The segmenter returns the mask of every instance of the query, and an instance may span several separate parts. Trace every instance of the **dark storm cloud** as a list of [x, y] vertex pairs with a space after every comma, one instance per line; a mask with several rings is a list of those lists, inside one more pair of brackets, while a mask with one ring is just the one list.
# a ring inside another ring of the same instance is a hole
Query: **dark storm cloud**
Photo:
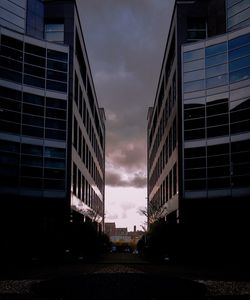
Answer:
[[[173, 0], [85, 0], [78, 1], [79, 12], [82, 17], [83, 30], [85, 37], [90, 63], [100, 106], [105, 108], [107, 118], [106, 127], [106, 151], [108, 165], [123, 172], [140, 171], [145, 172], [146, 164], [146, 129], [147, 107], [153, 104], [168, 30]], [[107, 183], [113, 186], [145, 186], [145, 179], [134, 181], [124, 181], [121, 176], [115, 180], [114, 175], [109, 173], [107, 177]]]
[[131, 178], [127, 179], [123, 179], [121, 175], [117, 173], [115, 173], [111, 171], [107, 171], [106, 178], [106, 184], [107, 186], [118, 187], [127, 187], [144, 188], [146, 185], [146, 175], [141, 172], [139, 172], [132, 176]]

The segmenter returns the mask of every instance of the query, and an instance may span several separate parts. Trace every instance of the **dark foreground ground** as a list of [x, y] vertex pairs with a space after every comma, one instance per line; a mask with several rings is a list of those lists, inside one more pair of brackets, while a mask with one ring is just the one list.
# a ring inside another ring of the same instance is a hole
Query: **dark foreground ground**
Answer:
[[123, 253], [111, 253], [104, 256], [98, 262], [90, 263], [82, 261], [64, 264], [52, 264], [42, 265], [38, 263], [29, 266], [25, 265], [19, 267], [14, 265], [0, 269], [0, 299], [7, 300], [41, 300], [108, 299], [112, 300], [135, 299], [155, 300], [164, 299], [250, 299], [250, 273], [247, 267], [227, 264], [227, 266], [219, 265], [183, 264], [170, 262], [154, 263], [150, 263], [141, 259], [138, 255]]

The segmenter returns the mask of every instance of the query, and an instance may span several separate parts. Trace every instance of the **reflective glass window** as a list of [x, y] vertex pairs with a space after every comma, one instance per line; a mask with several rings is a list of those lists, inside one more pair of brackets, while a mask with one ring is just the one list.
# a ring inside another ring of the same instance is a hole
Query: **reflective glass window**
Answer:
[[246, 132], [249, 132], [250, 130], [250, 120], [246, 120], [239, 122], [235, 123], [231, 123], [230, 126], [231, 133], [234, 134]]
[[47, 56], [49, 59], [53, 59], [62, 61], [67, 62], [68, 55], [67, 54], [67, 53], [56, 51], [55, 50], [47, 49]]
[[225, 75], [221, 75], [214, 77], [212, 77], [206, 80], [206, 87], [209, 88], [213, 88], [219, 86], [224, 85], [228, 83], [228, 74], [223, 74]]
[[23, 116], [22, 123], [24, 124], [31, 125], [35, 126], [44, 127], [44, 118], [40, 117], [36, 117], [29, 115], [23, 114]]
[[63, 169], [65, 168], [65, 161], [60, 159], [55, 159], [45, 158], [44, 165], [46, 168], [50, 168]]
[[230, 122], [237, 122], [245, 120], [250, 119], [250, 106], [248, 109], [238, 110], [240, 111], [231, 112], [230, 117]]
[[11, 99], [16, 100], [21, 100], [21, 92], [16, 90], [7, 88], [2, 86], [0, 86], [0, 90], [1, 94], [2, 97]]
[[23, 125], [22, 128], [22, 133], [23, 135], [39, 137], [39, 138], [43, 138], [44, 134], [44, 132], [43, 128], [36, 127], [25, 125]]
[[202, 180], [186, 180], [184, 184], [185, 188], [185, 190], [201, 190], [206, 189], [206, 182], [205, 178], [204, 180], [200, 179]]
[[202, 157], [206, 155], [206, 148], [204, 147], [197, 147], [193, 148], [188, 148], [184, 149], [184, 154], [185, 158], [191, 158]]
[[213, 137], [228, 135], [229, 133], [229, 126], [227, 125], [222, 125], [224, 126], [220, 126], [208, 127], [207, 130], [207, 136], [208, 138]]
[[30, 144], [21, 144], [21, 149], [22, 153], [41, 156], [43, 155], [43, 148], [44, 147]]
[[228, 99], [223, 98], [212, 102], [207, 103], [207, 108], [206, 110], [207, 116], [216, 115], [226, 113], [228, 112]]
[[46, 49], [32, 44], [26, 43], [25, 44], [25, 52], [32, 54], [34, 54], [40, 56], [45, 57], [46, 53]]
[[242, 69], [241, 69], [237, 71], [230, 73], [230, 83], [236, 82], [242, 80], [244, 80], [250, 78], [250, 67]]
[[47, 88], [53, 90], [57, 91], [66, 92], [67, 90], [67, 84], [65, 83], [63, 83], [56, 81], [47, 80], [47, 82], [46, 80]]
[[66, 153], [65, 149], [50, 147], [45, 147], [44, 150], [44, 156], [52, 158], [65, 158]]
[[48, 179], [44, 179], [44, 187], [45, 189], [60, 190], [64, 190], [65, 188], [65, 182], [64, 180]]
[[204, 59], [200, 59], [200, 60], [191, 61], [191, 62], [184, 63], [184, 72], [187, 72], [196, 70], [204, 68]]
[[215, 189], [228, 188], [232, 187], [230, 185], [230, 177], [220, 177], [218, 178], [209, 178], [208, 181], [208, 189]]
[[25, 84], [38, 87], [43, 88], [45, 87], [45, 80], [41, 78], [36, 77], [27, 75], [24, 75], [24, 82]]
[[183, 53], [183, 58], [184, 62], [188, 62], [193, 60], [197, 60], [203, 58], [204, 56], [204, 49], [202, 48], [203, 49], [199, 49], [186, 52]]
[[21, 119], [21, 114], [17, 112], [15, 112], [9, 111], [5, 109], [5, 110], [0, 111], [0, 115], [2, 120], [5, 120], [11, 122], [20, 123]]
[[44, 114], [44, 108], [39, 106], [29, 104], [25, 103], [23, 105], [23, 113], [25, 113], [34, 115], [43, 116]]
[[45, 132], [45, 137], [49, 139], [53, 139], [64, 140], [66, 139], [66, 132], [61, 130], [50, 129], [46, 129]]
[[22, 62], [19, 62], [12, 59], [6, 58], [8, 57], [2, 57], [1, 55], [0, 60], [0, 65], [5, 68], [14, 70], [20, 72], [22, 72]]
[[235, 153], [232, 153], [231, 156], [233, 164], [237, 164], [250, 162], [250, 150], [248, 151], [243, 151]]
[[38, 167], [31, 167], [22, 165], [21, 170], [21, 176], [38, 177], [43, 177], [43, 169]]
[[248, 56], [250, 52], [250, 44], [247, 45], [240, 48], [234, 49], [236, 50], [229, 51], [229, 61], [231, 61], [238, 58], [245, 56]]
[[6, 132], [11, 133], [20, 134], [20, 124], [16, 123], [13, 123], [5, 121], [0, 118], [0, 127], [2, 132]]
[[21, 177], [21, 185], [22, 187], [37, 188], [42, 188], [43, 184], [43, 179], [41, 178], [24, 177], [23, 177]]
[[19, 83], [23, 82], [22, 81], [22, 73], [21, 73], [14, 71], [13, 71], [3, 68], [0, 67], [0, 78], [1, 78], [12, 81]]
[[13, 101], [9, 99], [0, 98], [0, 106], [2, 110], [5, 109], [14, 111], [19, 112], [21, 112], [21, 103], [17, 101]]
[[38, 95], [27, 93], [23, 93], [23, 102], [30, 103], [30, 104], [34, 104], [43, 106], [44, 104], [44, 97]]
[[46, 106], [48, 107], [57, 108], [66, 109], [67, 107], [67, 102], [64, 100], [53, 98], [48, 98], [47, 96], [46, 101]]
[[226, 124], [228, 124], [229, 120], [229, 115], [227, 114], [223, 114], [219, 115], [210, 117], [207, 118], [207, 125], [208, 127], [213, 126], [221, 125]]
[[51, 70], [47, 70], [47, 78], [50, 79], [59, 81], [63, 81], [66, 82], [67, 80], [67, 73], [53, 71]]
[[245, 20], [249, 19], [250, 13], [250, 9], [248, 9], [250, 8], [246, 9], [235, 15], [230, 18], [228, 18], [228, 20], [227, 24], [229, 28], [235, 25], [237, 25]]
[[21, 159], [21, 163], [22, 165], [31, 166], [43, 167], [43, 158], [41, 157], [36, 157], [29, 155], [22, 155]]
[[250, 175], [245, 175], [243, 176], [232, 176], [232, 183], [234, 187], [249, 187], [250, 177]]
[[220, 54], [218, 53], [226, 52], [227, 50], [227, 42], [223, 42], [223, 43], [218, 44], [207, 47], [206, 48], [205, 50], [206, 56], [210, 56]]
[[239, 59], [232, 61], [229, 63], [229, 71], [232, 72], [242, 68], [244, 68], [248, 66], [250, 66], [250, 56], [245, 56], [247, 57], [243, 57]]
[[216, 167], [222, 165], [229, 165], [230, 163], [229, 157], [229, 153], [222, 155], [208, 156], [207, 161], [207, 166], [210, 167]]
[[45, 69], [29, 65], [25, 64], [24, 67], [24, 73], [30, 74], [36, 76], [40, 77], [44, 77], [45, 75]]
[[200, 69], [202, 70], [198, 70], [190, 72], [184, 73], [184, 82], [192, 81], [202, 79], [204, 78], [204, 70]]
[[186, 130], [184, 133], [184, 139], [187, 140], [204, 139], [205, 137], [205, 129], [198, 129], [194, 130]]
[[44, 170], [44, 176], [45, 178], [60, 179], [64, 179], [65, 175], [65, 170], [56, 169], [52, 169], [46, 168]]
[[200, 168], [195, 168], [197, 169], [185, 169], [184, 176], [185, 174], [185, 180], [190, 179], [197, 179], [206, 178], [206, 169], [204, 168], [198, 169]]
[[5, 45], [12, 48], [17, 49], [21, 51], [23, 51], [23, 42], [19, 40], [13, 38], [5, 35], [3, 33], [1, 36], [1, 44], [4, 45]]
[[207, 78], [216, 76], [227, 73], [227, 64], [222, 64], [220, 65], [219, 65], [212, 67], [206, 69], [206, 76]]
[[187, 130], [193, 129], [204, 128], [205, 126], [205, 118], [197, 118], [199, 119], [195, 119], [189, 120], [184, 122], [184, 129]]
[[247, 9], [249, 6], [249, 5], [248, 1], [240, 1], [236, 4], [238, 5], [234, 5], [228, 9], [227, 14], [228, 12], [228, 17], [230, 17], [242, 11], [243, 10]]
[[67, 72], [67, 64], [62, 62], [57, 61], [48, 59], [47, 62], [47, 67], [48, 69], [52, 69], [62, 71]]
[[64, 110], [50, 108], [46, 108], [46, 117], [56, 118], [61, 119], [66, 119], [66, 111]]
[[199, 81], [195, 81], [184, 83], [184, 92], [191, 92], [200, 90], [204, 89], [204, 80], [197, 80]]
[[60, 42], [64, 42], [64, 24], [45, 24], [45, 39], [49, 41]]
[[207, 155], [210, 156], [216, 155], [227, 154], [229, 153], [229, 144], [227, 143], [223, 144], [221, 144], [210, 146], [207, 147]]
[[184, 119], [187, 120], [197, 118], [201, 118], [205, 117], [205, 107], [201, 107], [203, 108], [196, 108], [192, 109], [184, 110]]
[[24, 61], [29, 64], [31, 64], [37, 66], [45, 67], [45, 58], [40, 57], [33, 55], [25, 53]]
[[20, 144], [15, 142], [6, 141], [2, 140], [0, 140], [0, 151], [9, 152], [19, 153], [20, 149]]
[[206, 57], [205, 63], [206, 61], [206, 67], [208, 67], [220, 64], [225, 63], [227, 62], [227, 58], [228, 54], [226, 53], [221, 53], [223, 54], [219, 54], [214, 56]]
[[46, 118], [45, 125], [48, 128], [64, 129], [66, 128], [66, 122], [64, 121], [52, 119]]
[[21, 61], [23, 60], [23, 52], [22, 52], [18, 50], [6, 47], [2, 45], [1, 46], [1, 54], [2, 56], [10, 58], [14, 60]]

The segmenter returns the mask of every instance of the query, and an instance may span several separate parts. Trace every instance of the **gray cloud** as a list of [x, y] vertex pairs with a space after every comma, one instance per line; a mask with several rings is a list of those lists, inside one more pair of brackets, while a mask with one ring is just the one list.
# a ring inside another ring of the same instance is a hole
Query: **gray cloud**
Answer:
[[130, 178], [127, 180], [122, 179], [121, 175], [120, 174], [109, 171], [107, 171], [106, 178], [106, 184], [107, 186], [118, 187], [129, 187], [142, 188], [146, 186], [146, 176], [142, 173], [137, 173], [131, 178]]
[[146, 181], [145, 176], [135, 176], [130, 180], [122, 180], [122, 174], [129, 174], [133, 172], [146, 172], [146, 125], [147, 109], [153, 103], [165, 45], [173, 2], [173, 0], [109, 0], [103, 1], [95, 0], [78, 1], [79, 12], [82, 17], [83, 30], [99, 103], [105, 108], [107, 117], [106, 128], [106, 152], [108, 165], [121, 174], [119, 175], [108, 172], [106, 183], [111, 186], [122, 186], [145, 187]]

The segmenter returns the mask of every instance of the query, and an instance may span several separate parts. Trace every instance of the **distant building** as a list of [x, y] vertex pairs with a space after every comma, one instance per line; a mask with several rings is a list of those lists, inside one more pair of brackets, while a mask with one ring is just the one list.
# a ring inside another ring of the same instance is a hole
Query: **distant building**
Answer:
[[130, 232], [128, 232], [127, 228], [116, 228], [116, 227], [115, 223], [105, 223], [105, 233], [109, 236], [111, 241], [113, 242], [132, 243], [136, 244], [139, 240], [143, 234], [143, 232], [141, 231], [136, 231], [136, 226], [134, 226], [134, 231]]
[[105, 111], [99, 108], [77, 9], [75, 1], [53, 1], [27, 0], [11, 1], [6, 0], [1, 2], [0, 15], [0, 36], [1, 40], [0, 83], [1, 94], [0, 105], [0, 218], [3, 246], [7, 248], [25, 247], [26, 243], [40, 244], [49, 237], [52, 243], [62, 239], [65, 227], [71, 224], [80, 224], [86, 222], [93, 222], [98, 230], [104, 230], [105, 132]]

